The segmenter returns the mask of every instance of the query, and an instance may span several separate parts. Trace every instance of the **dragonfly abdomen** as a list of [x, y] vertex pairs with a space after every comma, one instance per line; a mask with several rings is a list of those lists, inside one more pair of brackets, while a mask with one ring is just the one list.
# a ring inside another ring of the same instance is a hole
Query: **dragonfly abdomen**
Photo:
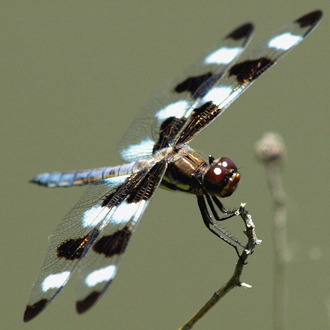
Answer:
[[139, 170], [141, 168], [142, 162], [132, 162], [132, 163], [111, 167], [105, 167], [93, 169], [73, 171], [69, 172], [61, 172], [43, 173], [36, 176], [29, 181], [42, 186], [44, 186], [52, 188], [61, 187], [80, 186], [90, 184], [94, 184], [102, 180], [117, 176], [132, 174]]

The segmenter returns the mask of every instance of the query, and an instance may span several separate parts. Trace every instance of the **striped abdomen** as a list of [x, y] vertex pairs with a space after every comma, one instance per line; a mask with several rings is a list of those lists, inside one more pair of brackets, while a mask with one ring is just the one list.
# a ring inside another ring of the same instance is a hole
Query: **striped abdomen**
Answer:
[[86, 170], [82, 170], [69, 172], [63, 172], [43, 173], [36, 176], [29, 181], [39, 185], [53, 188], [54, 187], [60, 187], [79, 186], [83, 185], [96, 183], [101, 180], [107, 179], [112, 177], [124, 175], [131, 174], [139, 170], [143, 166], [143, 162], [131, 162], [133, 163], [125, 164], [113, 167], [106, 167]]

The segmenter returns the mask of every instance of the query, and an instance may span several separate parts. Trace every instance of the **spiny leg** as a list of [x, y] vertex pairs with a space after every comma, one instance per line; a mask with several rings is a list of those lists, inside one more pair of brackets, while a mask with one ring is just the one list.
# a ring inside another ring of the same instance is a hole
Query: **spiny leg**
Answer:
[[222, 221], [232, 217], [238, 214], [237, 213], [237, 212], [239, 209], [233, 211], [229, 211], [224, 207], [222, 203], [217, 197], [213, 195], [212, 198], [214, 202], [223, 214], [227, 215], [231, 215], [228, 217], [221, 218], [216, 220], [221, 221]]
[[[232, 246], [235, 250], [239, 258], [240, 258], [240, 255], [237, 246], [225, 237], [217, 233], [211, 226], [215, 226], [214, 225], [213, 221], [208, 211], [206, 203], [203, 195], [199, 196], [197, 196], [198, 203], [202, 216], [205, 226], [214, 234], [228, 244]], [[225, 232], [222, 230], [226, 236], [227, 236]]]
[[[207, 194], [205, 195], [209, 206], [214, 217], [217, 221], [223, 221], [231, 218], [237, 215], [238, 215], [236, 211], [232, 211], [228, 212], [226, 210], [227, 215], [229, 212], [229, 215], [225, 217], [221, 218], [219, 216], [215, 208], [209, 195]], [[245, 248], [245, 246], [240, 243], [236, 238], [225, 231], [225, 230], [218, 226], [213, 223], [212, 219], [211, 218], [212, 224], [213, 228], [214, 227], [220, 231], [227, 237], [242, 247]], [[217, 199], [217, 200], [221, 205], [224, 210], [224, 208], [221, 202]], [[220, 210], [223, 210], [220, 208], [219, 206]]]
[[215, 209], [211, 199], [209, 195], [207, 194], [206, 193], [206, 197], [209, 205], [214, 216], [217, 221], [223, 221], [231, 218], [237, 215], [236, 213], [236, 209], [235, 211], [230, 211], [226, 210], [221, 201], [214, 196], [212, 196], [213, 201], [215, 202], [217, 206], [220, 210], [225, 216], [223, 217], [219, 217]]

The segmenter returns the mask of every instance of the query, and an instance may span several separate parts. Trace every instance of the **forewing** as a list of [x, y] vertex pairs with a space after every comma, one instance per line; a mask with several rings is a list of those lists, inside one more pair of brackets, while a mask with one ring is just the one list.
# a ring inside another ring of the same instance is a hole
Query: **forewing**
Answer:
[[318, 24], [322, 16], [322, 11], [315, 11], [304, 16], [289, 24], [273, 34], [262, 42], [244, 52], [236, 64], [231, 67], [216, 84], [210, 87], [208, 81], [203, 84], [196, 92], [198, 96], [203, 95], [200, 104], [189, 113], [186, 114], [189, 118], [182, 132], [176, 141], [176, 144], [187, 143], [191, 140], [211, 123], [228, 108], [230, 104], [246, 90], [254, 81], [303, 40]]
[[50, 243], [44, 258], [40, 273], [33, 285], [24, 316], [24, 321], [27, 322], [39, 314], [51, 302], [64, 286], [76, 270], [78, 265], [101, 232], [103, 223], [110, 213], [109, 208], [103, 205], [106, 196], [115, 192], [127, 180], [128, 176], [122, 176], [106, 180], [99, 184], [90, 186], [76, 204], [62, 220], [52, 236], [50, 238]]
[[131, 188], [128, 194], [124, 190], [120, 191], [113, 196], [109, 196], [107, 207], [114, 210], [110, 219], [105, 225], [105, 227], [93, 246], [79, 266], [79, 276], [77, 282], [77, 299], [76, 308], [79, 314], [89, 310], [107, 289], [113, 280], [119, 268], [124, 256], [129, 241], [145, 210], [149, 204], [162, 179], [166, 169], [167, 162], [164, 159], [150, 167], [148, 173], [137, 180], [135, 186]]
[[[197, 61], [187, 70], [167, 85], [167, 87], [147, 103], [122, 139], [119, 145], [119, 152], [121, 157], [126, 161], [132, 161], [145, 159], [149, 159], [155, 151], [159, 150], [168, 146], [176, 137], [185, 123], [188, 117], [186, 113], [201, 97], [198, 91], [201, 85], [208, 81], [210, 87], [217, 82], [226, 71], [229, 66], [242, 52], [252, 35], [253, 29], [252, 24], [248, 23], [237, 28], [229, 34]], [[203, 90], [204, 94], [208, 90]]]

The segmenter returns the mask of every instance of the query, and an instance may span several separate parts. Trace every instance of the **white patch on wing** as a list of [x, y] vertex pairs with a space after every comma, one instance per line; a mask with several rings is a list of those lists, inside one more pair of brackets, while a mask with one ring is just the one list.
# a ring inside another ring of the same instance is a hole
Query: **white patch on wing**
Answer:
[[82, 223], [83, 227], [94, 227], [99, 223], [104, 220], [104, 219], [108, 213], [110, 211], [108, 207], [100, 206], [101, 205], [98, 205], [94, 206], [90, 209], [84, 212], [82, 218]]
[[179, 118], [183, 117], [187, 108], [189, 104], [189, 102], [184, 100], [180, 100], [176, 102], [168, 105], [164, 108], [163, 109], [158, 111], [155, 115], [158, 119], [159, 122], [163, 122], [166, 119], [170, 117], [174, 117]]
[[134, 216], [133, 223], [136, 223], [143, 214], [144, 210], [145, 210], [145, 206], [147, 202], [146, 200], [142, 200], [139, 204], [139, 207]]
[[[223, 110], [227, 108], [228, 108], [229, 105], [239, 96], [243, 89], [239, 88], [233, 92], [219, 104], [219, 108]], [[216, 102], [217, 104], [219, 103], [217, 102]]]
[[[94, 227], [101, 222], [107, 220], [112, 216], [113, 212], [113, 210], [111, 210], [107, 207], [98, 205], [96, 205], [91, 208], [83, 213], [82, 220], [82, 226], [85, 227]], [[111, 185], [119, 185], [124, 183], [130, 175], [121, 175], [123, 176], [119, 176], [106, 179], [103, 181]], [[118, 210], [117, 208], [116, 211]]]
[[209, 55], [209, 56], [205, 58], [205, 63], [208, 64], [219, 64], [217, 65], [223, 64], [227, 64], [231, 62], [239, 53], [241, 50], [241, 48], [232, 48], [222, 47]]
[[227, 99], [231, 92], [232, 92], [232, 88], [229, 86], [225, 86], [223, 87], [214, 87], [203, 97], [202, 101], [205, 102], [212, 101], [217, 104], [221, 103], [222, 102], [226, 99]]
[[66, 271], [61, 273], [55, 274], [51, 274], [44, 279], [41, 285], [43, 291], [45, 292], [49, 290], [50, 289], [59, 288], [64, 285], [68, 278], [70, 274], [70, 271]]
[[155, 144], [155, 141], [149, 138], [143, 140], [139, 143], [134, 145], [131, 145], [127, 148], [121, 151], [120, 153], [123, 159], [128, 160], [132, 160], [137, 157], [135, 156], [151, 155], [152, 153], [153, 148]]
[[115, 275], [116, 273], [116, 266], [112, 265], [111, 265], [104, 268], [94, 271], [86, 277], [85, 282], [89, 287], [95, 286], [96, 285], [104, 281], [108, 281], [112, 279]]
[[118, 185], [124, 183], [126, 180], [130, 175], [129, 173], [129, 175], [125, 175], [117, 176], [105, 179], [104, 182], [111, 185]]
[[271, 39], [268, 44], [268, 47], [286, 51], [287, 50], [297, 43], [301, 41], [304, 38], [301, 36], [297, 35], [293, 35], [290, 33], [285, 33]]
[[131, 203], [129, 204], [126, 202], [122, 202], [116, 209], [114, 213], [111, 218], [111, 222], [116, 224], [125, 223], [129, 221], [135, 213], [137, 211], [138, 207], [139, 204], [135, 203]]

